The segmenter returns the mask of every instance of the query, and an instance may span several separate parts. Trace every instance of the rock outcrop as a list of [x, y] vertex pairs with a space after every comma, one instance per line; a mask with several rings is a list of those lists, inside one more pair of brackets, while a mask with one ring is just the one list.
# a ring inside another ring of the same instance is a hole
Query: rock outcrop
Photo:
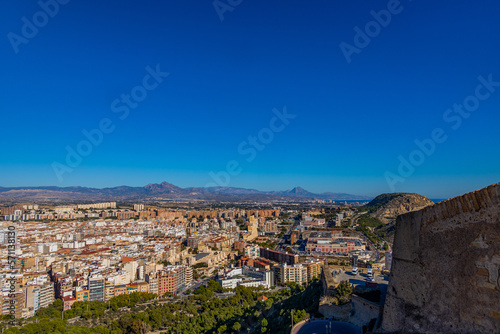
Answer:
[[403, 214], [421, 209], [434, 203], [426, 197], [415, 193], [386, 193], [378, 196], [369, 203], [360, 209], [369, 212], [371, 216], [379, 219], [384, 225], [377, 227], [374, 231], [376, 234], [383, 235], [385, 240], [393, 243], [395, 227], [396, 217]]
[[415, 193], [388, 193], [379, 195], [364, 207], [371, 213], [372, 217], [376, 217], [385, 223], [395, 220], [397, 216], [413, 211], [421, 209], [434, 203], [426, 197]]
[[420, 210], [399, 216], [396, 225], [392, 267], [383, 318], [382, 329], [388, 332], [431, 333], [500, 333], [500, 184], [495, 184], [486, 188], [438, 203]]

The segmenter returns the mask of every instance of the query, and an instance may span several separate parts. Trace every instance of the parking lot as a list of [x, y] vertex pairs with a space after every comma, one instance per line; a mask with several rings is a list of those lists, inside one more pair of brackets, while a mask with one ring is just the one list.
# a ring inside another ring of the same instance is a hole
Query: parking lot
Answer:
[[[360, 285], [366, 285], [367, 272], [367, 268], [361, 268], [359, 269], [365, 271], [354, 276], [350, 270], [346, 271], [338, 270], [332, 270], [332, 275], [337, 282], [347, 281], [355, 286]], [[373, 282], [377, 283], [381, 291], [382, 301], [385, 301], [385, 298], [387, 290], [389, 279], [388, 275], [383, 275], [374, 273], [373, 277], [374, 281]], [[337, 274], [334, 273], [337, 272]]]

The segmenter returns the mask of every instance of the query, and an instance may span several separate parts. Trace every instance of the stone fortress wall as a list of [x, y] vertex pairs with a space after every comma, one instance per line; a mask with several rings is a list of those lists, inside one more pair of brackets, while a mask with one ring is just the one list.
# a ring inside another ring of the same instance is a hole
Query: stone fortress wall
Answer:
[[335, 296], [335, 290], [338, 285], [338, 284], [333, 277], [331, 273], [331, 269], [328, 264], [326, 260], [324, 264], [323, 263], [323, 268], [321, 276], [321, 281], [323, 289], [323, 296], [329, 297], [330, 296]]
[[393, 259], [387, 297], [383, 315], [382, 330], [389, 332], [432, 333], [468, 333], [493, 332], [500, 333], [500, 184], [497, 183], [486, 188], [459, 196], [398, 217], [393, 252]]

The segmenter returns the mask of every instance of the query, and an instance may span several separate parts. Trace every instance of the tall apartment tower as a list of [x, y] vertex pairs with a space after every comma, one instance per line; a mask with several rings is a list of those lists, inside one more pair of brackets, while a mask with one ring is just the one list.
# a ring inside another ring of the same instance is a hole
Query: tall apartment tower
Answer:
[[105, 299], [105, 278], [103, 277], [90, 277], [88, 281], [89, 289], [89, 301], [104, 301]]

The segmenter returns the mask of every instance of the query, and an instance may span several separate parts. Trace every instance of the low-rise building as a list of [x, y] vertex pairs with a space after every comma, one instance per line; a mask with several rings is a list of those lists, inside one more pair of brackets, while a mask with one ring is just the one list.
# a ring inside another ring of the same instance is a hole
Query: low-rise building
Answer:
[[73, 304], [76, 302], [76, 298], [72, 296], [66, 296], [62, 298], [63, 302], [63, 311], [71, 309]]
[[85, 289], [80, 289], [82, 290], [77, 290], [75, 291], [75, 295], [76, 301], [82, 301], [80, 302], [89, 301], [89, 290]]
[[260, 256], [260, 247], [257, 245], [246, 245], [244, 248], [244, 256], [251, 258], [256, 258]]
[[115, 285], [115, 289], [114, 290], [115, 296], [119, 296], [120, 295], [125, 294], [127, 293], [127, 289], [126, 285], [122, 284], [120, 285]]

